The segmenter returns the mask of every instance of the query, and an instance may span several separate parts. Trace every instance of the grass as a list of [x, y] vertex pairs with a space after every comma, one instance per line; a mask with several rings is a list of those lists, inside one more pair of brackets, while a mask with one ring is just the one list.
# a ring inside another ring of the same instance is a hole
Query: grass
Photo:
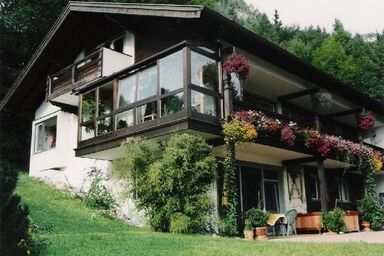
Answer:
[[69, 255], [73, 256], [78, 255], [84, 256], [89, 255], [95, 256], [100, 255], [183, 255], [267, 255], [349, 255], [383, 255], [384, 246], [360, 243], [326, 244], [282, 243], [263, 241], [245, 241], [240, 239], [222, 238], [215, 238], [210, 236], [169, 234], [152, 232], [147, 229], [142, 229], [130, 226], [120, 221], [104, 217], [85, 207], [77, 200], [67, 194], [36, 180], [29, 178], [25, 175], [20, 175], [17, 191], [22, 197], [24, 202], [30, 207], [32, 220], [36, 227], [36, 237], [38, 241], [43, 241], [46, 245], [40, 255]]

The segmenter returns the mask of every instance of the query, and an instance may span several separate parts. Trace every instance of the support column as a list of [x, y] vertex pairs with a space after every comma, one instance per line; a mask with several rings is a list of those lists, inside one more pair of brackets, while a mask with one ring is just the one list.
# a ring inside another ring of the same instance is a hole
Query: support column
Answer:
[[224, 117], [226, 120], [228, 116], [232, 115], [234, 111], [233, 106], [233, 99], [232, 90], [230, 86], [230, 78], [227, 74], [227, 78], [225, 82], [224, 80], [224, 93], [223, 91], [224, 97]]
[[317, 162], [317, 172], [319, 180], [319, 190], [320, 194], [321, 210], [323, 212], [327, 211], [328, 207], [327, 206], [327, 195], [326, 182], [324, 168], [324, 164], [322, 159], [318, 159]]

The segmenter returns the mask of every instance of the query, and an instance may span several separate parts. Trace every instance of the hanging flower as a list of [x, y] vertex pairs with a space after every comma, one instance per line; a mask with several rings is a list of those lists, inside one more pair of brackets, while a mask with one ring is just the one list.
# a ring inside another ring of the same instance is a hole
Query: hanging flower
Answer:
[[236, 74], [240, 80], [244, 80], [248, 77], [249, 73], [249, 63], [247, 59], [242, 55], [233, 53], [228, 59], [229, 60], [224, 61], [222, 65], [224, 71], [228, 74], [232, 73], [236, 73]]
[[369, 112], [364, 114], [359, 118], [358, 123], [358, 128], [361, 130], [369, 130], [373, 128], [375, 124], [375, 120], [376, 120], [372, 112]]
[[223, 132], [225, 140], [228, 143], [240, 143], [249, 142], [256, 138], [257, 136], [257, 132], [253, 124], [248, 122], [243, 121], [239, 118], [235, 116], [232, 120], [223, 124]]

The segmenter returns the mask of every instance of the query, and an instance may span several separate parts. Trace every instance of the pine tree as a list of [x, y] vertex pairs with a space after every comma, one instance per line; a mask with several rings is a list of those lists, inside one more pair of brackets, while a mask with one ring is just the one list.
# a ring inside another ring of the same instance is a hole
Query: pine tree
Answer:
[[17, 183], [18, 171], [6, 162], [0, 162], [0, 251], [2, 255], [8, 255], [10, 256], [15, 255], [19, 256], [23, 255], [27, 255], [27, 245], [30, 239], [28, 231], [29, 227], [29, 219], [28, 217], [29, 211], [27, 207], [21, 203], [21, 197], [13, 192]]

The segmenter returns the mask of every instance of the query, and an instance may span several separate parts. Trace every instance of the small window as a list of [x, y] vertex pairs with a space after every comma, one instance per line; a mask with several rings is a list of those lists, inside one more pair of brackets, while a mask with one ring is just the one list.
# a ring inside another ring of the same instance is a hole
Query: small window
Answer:
[[122, 129], [128, 127], [130, 127], [134, 125], [134, 110], [132, 109], [116, 114], [116, 128], [117, 130]]
[[41, 152], [54, 148], [56, 145], [57, 123], [57, 118], [56, 116], [35, 125], [35, 148], [34, 152], [37, 153], [37, 152]]
[[160, 59], [159, 64], [159, 74], [160, 78], [159, 79], [161, 91], [161, 94], [169, 93], [178, 89], [183, 88], [183, 81], [184, 77], [183, 66], [183, 51], [181, 50], [164, 58]]
[[134, 75], [123, 79], [119, 81], [118, 90], [118, 108], [123, 107], [128, 105], [134, 102], [135, 101], [136, 89], [136, 75]]
[[338, 198], [337, 196], [338, 201], [344, 202], [348, 202], [350, 201], [349, 196], [348, 184], [346, 179], [338, 179], [336, 180], [337, 184], [338, 192]]
[[99, 118], [101, 116], [107, 115], [111, 113], [113, 109], [113, 82], [109, 83], [100, 87], [99, 89], [98, 110], [98, 114]]
[[320, 200], [319, 191], [319, 184], [317, 176], [315, 174], [311, 174], [309, 177], [309, 184], [311, 196], [312, 201], [313, 200]]
[[176, 113], [182, 111], [184, 107], [184, 93], [180, 92], [182, 93], [175, 94], [161, 99], [161, 116], [164, 116]]
[[137, 100], [140, 100], [145, 99], [149, 97], [154, 96], [157, 94], [157, 66], [154, 66], [139, 72], [138, 77], [138, 89]]
[[138, 107], [137, 108], [136, 110], [137, 114], [137, 121], [138, 123], [142, 123], [153, 120], [157, 118], [157, 106], [156, 101], [153, 101]]

